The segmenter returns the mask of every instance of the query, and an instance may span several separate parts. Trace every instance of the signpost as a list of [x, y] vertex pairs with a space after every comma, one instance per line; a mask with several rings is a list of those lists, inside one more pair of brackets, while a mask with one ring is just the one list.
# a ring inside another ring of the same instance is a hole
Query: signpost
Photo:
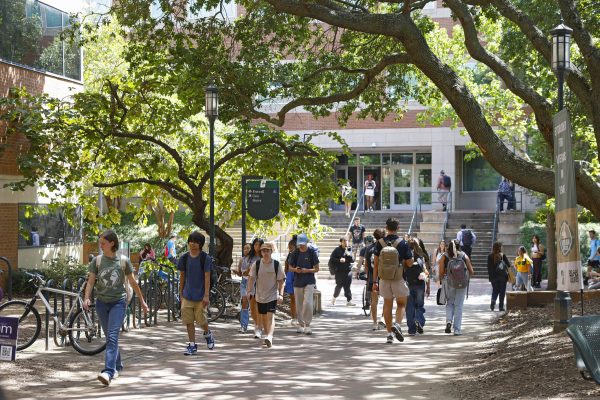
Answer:
[[568, 110], [563, 108], [559, 113], [555, 115], [553, 120], [555, 169], [556, 227], [556, 235], [558, 244], [557, 259], [557, 289], [563, 291], [576, 291], [583, 288], [583, 278], [581, 272], [579, 249], [579, 240], [577, 214], [577, 207], [574, 166], [572, 156], [571, 134]]
[[273, 218], [278, 215], [280, 203], [280, 192], [279, 181], [273, 180], [248, 180], [246, 183], [247, 206], [249, 215], [258, 220], [268, 220]]
[[0, 317], [0, 361], [15, 361], [18, 330], [18, 318], [10, 317]]

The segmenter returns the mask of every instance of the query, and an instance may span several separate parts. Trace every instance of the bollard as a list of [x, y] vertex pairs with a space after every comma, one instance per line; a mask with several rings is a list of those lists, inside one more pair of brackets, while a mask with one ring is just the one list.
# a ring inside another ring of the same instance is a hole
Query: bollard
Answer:
[[322, 310], [322, 305], [321, 300], [322, 300], [321, 296], [321, 292], [319, 290], [315, 290], [313, 293], [313, 315], [320, 314], [321, 314]]
[[562, 332], [568, 327], [569, 321], [571, 317], [571, 300], [569, 292], [563, 291], [557, 291], [556, 296], [554, 300], [554, 307], [555, 311], [554, 320], [554, 327], [553, 329], [554, 333]]

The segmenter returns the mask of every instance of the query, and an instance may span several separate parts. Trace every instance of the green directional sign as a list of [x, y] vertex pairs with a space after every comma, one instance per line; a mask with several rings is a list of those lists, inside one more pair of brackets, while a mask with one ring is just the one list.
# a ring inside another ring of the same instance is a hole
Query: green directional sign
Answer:
[[246, 184], [247, 208], [250, 216], [258, 220], [268, 220], [273, 218], [278, 215], [280, 203], [280, 192], [279, 181], [275, 180], [248, 180]]

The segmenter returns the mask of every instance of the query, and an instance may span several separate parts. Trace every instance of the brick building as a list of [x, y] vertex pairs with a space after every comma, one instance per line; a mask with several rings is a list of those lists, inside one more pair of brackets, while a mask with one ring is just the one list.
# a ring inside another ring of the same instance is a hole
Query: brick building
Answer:
[[[12, 87], [24, 87], [32, 94], [46, 93], [54, 97], [63, 98], [75, 91], [82, 91], [82, 56], [80, 48], [60, 40], [59, 33], [70, 24], [69, 13], [80, 11], [81, 3], [65, 0], [49, 0], [42, 2], [35, 0], [2, 0], [0, 6], [3, 16], [7, 16], [0, 27], [0, 96], [7, 97]], [[81, 253], [80, 237], [76, 238], [67, 230], [59, 212], [39, 215], [36, 211], [49, 201], [41, 197], [36, 187], [22, 192], [15, 192], [3, 187], [5, 184], [20, 179], [16, 159], [26, 147], [26, 142], [22, 137], [6, 135], [6, 126], [0, 126], [0, 144], [3, 148], [0, 159], [0, 256], [7, 258], [14, 268], [40, 266], [42, 260], [50, 259], [59, 254], [79, 257]], [[34, 206], [34, 215], [26, 218], [24, 209], [28, 206]], [[0, 285], [4, 286], [7, 274], [1, 274]], [[6, 271], [8, 265], [0, 260], [0, 268]], [[37, 235], [31, 235], [31, 228], [36, 228]]]

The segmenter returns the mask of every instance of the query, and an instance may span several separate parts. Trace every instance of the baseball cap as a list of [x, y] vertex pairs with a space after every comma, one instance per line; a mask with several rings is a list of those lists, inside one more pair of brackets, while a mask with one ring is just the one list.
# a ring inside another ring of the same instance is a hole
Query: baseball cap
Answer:
[[372, 243], [374, 243], [374, 237], [371, 235], [369, 235], [365, 237], [365, 242]]
[[297, 238], [297, 244], [298, 246], [303, 245], [307, 245], [309, 240], [306, 234], [302, 233], [303, 234], [299, 234]]
[[273, 247], [274, 247], [272, 243], [267, 242], [263, 244], [262, 244], [260, 248], [260, 250], [267, 249], [271, 250], [272, 252], [274, 251]]

